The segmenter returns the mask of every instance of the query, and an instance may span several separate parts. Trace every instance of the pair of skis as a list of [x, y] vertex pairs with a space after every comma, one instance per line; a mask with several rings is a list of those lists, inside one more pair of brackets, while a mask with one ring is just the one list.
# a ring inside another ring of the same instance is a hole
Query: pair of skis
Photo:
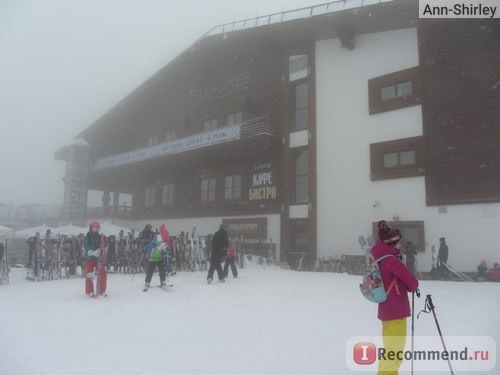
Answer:
[[[158, 284], [158, 288], [162, 289], [166, 291], [169, 288], [175, 286], [172, 284], [166, 284], [165, 286], [159, 285]], [[151, 287], [145, 287], [143, 290], [143, 292], [147, 292], [150, 288]]]

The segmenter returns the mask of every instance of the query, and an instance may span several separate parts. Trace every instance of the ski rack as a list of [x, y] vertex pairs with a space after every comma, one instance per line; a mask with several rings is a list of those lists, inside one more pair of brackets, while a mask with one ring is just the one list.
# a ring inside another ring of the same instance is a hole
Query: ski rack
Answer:
[[9, 284], [10, 282], [9, 276], [8, 255], [7, 241], [6, 239], [2, 239], [1, 241], [4, 247], [3, 261], [0, 265], [1, 269], [0, 270], [0, 285], [3, 284]]

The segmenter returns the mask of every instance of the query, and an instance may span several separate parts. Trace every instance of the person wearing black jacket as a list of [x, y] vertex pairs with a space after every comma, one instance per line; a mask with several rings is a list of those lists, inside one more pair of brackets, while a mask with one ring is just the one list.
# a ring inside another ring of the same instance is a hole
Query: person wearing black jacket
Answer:
[[227, 233], [223, 224], [221, 224], [219, 229], [214, 235], [212, 241], [212, 250], [210, 258], [210, 266], [208, 271], [207, 280], [208, 285], [212, 282], [213, 278], [214, 271], [217, 270], [218, 277], [220, 282], [224, 282], [224, 274], [222, 268], [221, 263], [223, 259], [226, 254], [228, 246], [228, 237]]
[[138, 238], [143, 246], [148, 243], [155, 239], [156, 234], [152, 229], [152, 225], [150, 224], [146, 224], [143, 230], [139, 233]]
[[447, 275], [448, 268], [446, 267], [448, 260], [449, 250], [444, 237], [440, 237], [439, 240], [440, 244], [438, 253], [438, 257], [441, 264], [440, 267], [440, 275], [442, 279], [446, 279]]

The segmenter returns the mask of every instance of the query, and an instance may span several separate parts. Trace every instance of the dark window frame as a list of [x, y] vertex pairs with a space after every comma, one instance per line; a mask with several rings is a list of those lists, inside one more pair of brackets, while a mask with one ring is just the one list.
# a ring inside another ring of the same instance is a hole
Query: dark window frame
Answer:
[[145, 208], [149, 208], [154, 207], [154, 206], [156, 202], [156, 187], [154, 186], [146, 186], [144, 192], [144, 206]]
[[165, 142], [171, 142], [177, 139], [177, 130], [175, 129], [170, 129], [172, 130], [167, 130], [165, 133]]
[[[370, 144], [370, 164], [371, 172], [370, 177], [372, 181], [401, 178], [421, 176], [425, 175], [425, 148], [423, 136], [406, 138]], [[385, 154], [392, 153], [398, 153], [399, 156], [402, 152], [412, 150], [415, 152], [415, 164], [399, 165], [393, 167], [387, 168], [383, 166], [383, 158]]]
[[[309, 244], [308, 246], [309, 238], [309, 222], [308, 218], [302, 218], [298, 219], [290, 219], [290, 249], [289, 254], [300, 254], [305, 255], [309, 253]], [[305, 225], [306, 229], [298, 238], [297, 236], [297, 225], [299, 222]], [[297, 238], [305, 239], [306, 247], [305, 249], [299, 249], [297, 245]]]
[[208, 118], [203, 121], [202, 130], [204, 132], [208, 132], [216, 129], [219, 128], [219, 123], [220, 121], [216, 118]]
[[[173, 207], [175, 202], [175, 187], [173, 183], [166, 183], [162, 185], [161, 196], [161, 202], [163, 207]], [[165, 188], [167, 188], [167, 191], [165, 191]]]
[[[228, 201], [231, 200], [235, 201], [238, 200], [242, 200], [242, 196], [243, 182], [242, 184], [243, 179], [241, 174], [237, 174], [233, 175], [228, 175], [224, 176], [224, 200]], [[229, 188], [226, 183], [228, 178], [232, 179], [231, 180], [231, 185]], [[236, 177], [239, 177], [239, 185], [235, 184], [235, 181]], [[228, 197], [228, 191], [230, 191], [230, 197]], [[235, 195], [240, 195], [238, 196]]]
[[[309, 129], [310, 115], [310, 106], [309, 99], [310, 93], [308, 81], [306, 76], [306, 78], [299, 79], [290, 83], [291, 90], [290, 91], [290, 108], [291, 124], [290, 124], [292, 132], [304, 130]], [[297, 107], [297, 88], [305, 85], [306, 91], [305, 106]], [[300, 126], [299, 128], [297, 125], [297, 113], [301, 112], [306, 111], [306, 118], [305, 127]]]
[[[217, 181], [216, 177], [205, 177], [200, 179], [200, 200], [202, 204], [212, 203], [216, 201], [217, 199]], [[203, 185], [204, 181], [207, 181], [208, 185], [206, 189], [204, 189]], [[214, 185], [213, 189], [211, 189], [210, 184], [211, 181], [214, 181]], [[209, 199], [211, 198], [210, 192], [213, 191], [213, 199]]]
[[[309, 187], [310, 175], [309, 161], [310, 153], [308, 147], [301, 147], [293, 149], [292, 153], [293, 165], [292, 163], [293, 186], [292, 201], [294, 205], [308, 204], [310, 201], [310, 191]], [[305, 185], [307, 190], [306, 193], [306, 200], [302, 201], [298, 201], [297, 196], [297, 182], [298, 178], [305, 178], [307, 180]], [[297, 163], [298, 157], [305, 151], [307, 159], [306, 163], [307, 173], [305, 174], [297, 174]]]
[[[371, 115], [385, 112], [407, 107], [421, 104], [422, 96], [422, 88], [420, 68], [418, 66], [381, 76], [373, 78], [368, 81], [369, 101], [369, 114]], [[396, 87], [407, 82], [410, 82], [412, 87], [412, 93], [408, 95], [397, 96], [397, 92], [394, 98], [382, 100], [381, 92], [383, 88], [391, 87], [392, 86]]]
[[[244, 114], [242, 110], [234, 112], [230, 112], [225, 115], [224, 122], [225, 126], [230, 126], [237, 125], [241, 124], [244, 120], [243, 121]], [[232, 119], [230, 122], [230, 117], [232, 117]]]

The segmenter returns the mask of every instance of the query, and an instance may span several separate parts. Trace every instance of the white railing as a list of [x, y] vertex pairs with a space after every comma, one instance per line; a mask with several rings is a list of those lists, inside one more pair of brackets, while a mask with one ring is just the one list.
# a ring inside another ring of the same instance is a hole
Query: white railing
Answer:
[[387, 2], [394, 1], [396, 0], [336, 0], [338, 1], [329, 2], [307, 7], [286, 11], [240, 20], [215, 26], [202, 36], [201, 39], [207, 36], [215, 35], [262, 26], [310, 17], [350, 9]]

